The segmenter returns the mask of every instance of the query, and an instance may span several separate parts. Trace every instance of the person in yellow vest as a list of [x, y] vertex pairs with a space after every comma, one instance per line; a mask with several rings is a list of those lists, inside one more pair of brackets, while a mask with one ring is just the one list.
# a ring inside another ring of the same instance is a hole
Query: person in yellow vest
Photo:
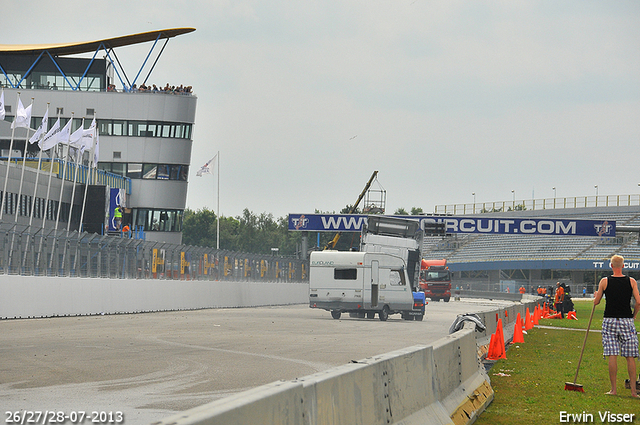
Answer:
[[121, 227], [122, 217], [122, 207], [119, 205], [115, 207], [114, 214], [115, 224], [116, 230], [120, 231]]

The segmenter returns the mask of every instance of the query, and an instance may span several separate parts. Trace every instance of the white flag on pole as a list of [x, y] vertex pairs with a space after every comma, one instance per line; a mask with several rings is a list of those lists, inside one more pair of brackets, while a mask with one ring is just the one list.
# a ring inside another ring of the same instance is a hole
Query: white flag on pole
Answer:
[[44, 151], [48, 150], [57, 145], [59, 141], [57, 135], [60, 129], [60, 120], [59, 117], [52, 127], [45, 135], [42, 140], [40, 140], [39, 144], [40, 150]]
[[33, 144], [39, 141], [40, 141], [41, 137], [47, 133], [48, 125], [48, 118], [49, 110], [47, 107], [47, 109], [40, 125], [34, 134], [29, 140], [30, 143]]
[[20, 99], [18, 97], [18, 105], [15, 118], [11, 126], [12, 128], [16, 128], [20, 127], [25, 128], [30, 128], [31, 115], [32, 103], [25, 109]]
[[4, 94], [4, 90], [2, 90], [2, 92], [0, 94], [0, 120], [4, 120], [5, 118], [5, 111]]
[[57, 133], [56, 138], [57, 139], [56, 144], [61, 143], [67, 143], [69, 142], [72, 119], [69, 119], [69, 120], [65, 126]]
[[212, 174], [212, 172], [209, 167], [210, 164], [216, 159], [217, 155], [217, 154], [206, 163], [196, 172], [196, 174], [199, 178], [200, 177], [204, 174]]
[[70, 135], [69, 141], [69, 145], [73, 146], [75, 148], [80, 148], [82, 144], [83, 130], [84, 130], [82, 126], [75, 131]]
[[82, 140], [81, 153], [88, 149], [90, 150], [93, 146], [93, 140], [95, 136], [96, 130], [96, 121], [94, 117], [89, 128], [84, 130], [83, 131]]

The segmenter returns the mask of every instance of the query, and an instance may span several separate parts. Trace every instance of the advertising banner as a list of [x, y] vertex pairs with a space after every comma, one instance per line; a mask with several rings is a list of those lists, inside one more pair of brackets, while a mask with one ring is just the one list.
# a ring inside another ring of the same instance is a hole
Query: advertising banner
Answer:
[[[574, 236], [611, 237], [616, 236], [616, 222], [612, 220], [589, 220], [546, 218], [500, 218], [493, 216], [482, 217], [444, 216], [402, 216], [402, 218], [409, 218], [418, 220], [424, 230], [425, 223], [445, 223], [446, 234], [513, 234], [536, 235]], [[330, 214], [289, 214], [288, 223], [288, 231], [338, 232], [360, 232], [368, 215]]]

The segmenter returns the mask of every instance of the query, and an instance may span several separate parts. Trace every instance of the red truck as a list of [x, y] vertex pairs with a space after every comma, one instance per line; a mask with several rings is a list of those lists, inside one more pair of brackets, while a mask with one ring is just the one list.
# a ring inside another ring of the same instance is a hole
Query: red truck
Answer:
[[451, 273], [448, 268], [446, 259], [434, 260], [428, 260], [422, 259], [421, 264], [420, 281], [419, 286], [424, 292], [426, 297], [436, 302], [442, 299], [446, 302], [449, 302], [451, 295]]

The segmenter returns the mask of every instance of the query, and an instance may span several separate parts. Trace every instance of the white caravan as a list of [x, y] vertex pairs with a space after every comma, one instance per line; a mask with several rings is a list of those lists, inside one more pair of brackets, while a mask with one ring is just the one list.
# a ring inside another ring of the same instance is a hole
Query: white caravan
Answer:
[[319, 251], [311, 253], [309, 282], [310, 288], [309, 299], [311, 308], [320, 308], [330, 311], [334, 319], [339, 319], [342, 313], [350, 313], [351, 316], [373, 318], [377, 312], [381, 321], [387, 320], [389, 314], [399, 313], [407, 320], [422, 320], [424, 316], [424, 293], [416, 293], [416, 300], [407, 274], [405, 261], [399, 256], [386, 253], [370, 252]]

